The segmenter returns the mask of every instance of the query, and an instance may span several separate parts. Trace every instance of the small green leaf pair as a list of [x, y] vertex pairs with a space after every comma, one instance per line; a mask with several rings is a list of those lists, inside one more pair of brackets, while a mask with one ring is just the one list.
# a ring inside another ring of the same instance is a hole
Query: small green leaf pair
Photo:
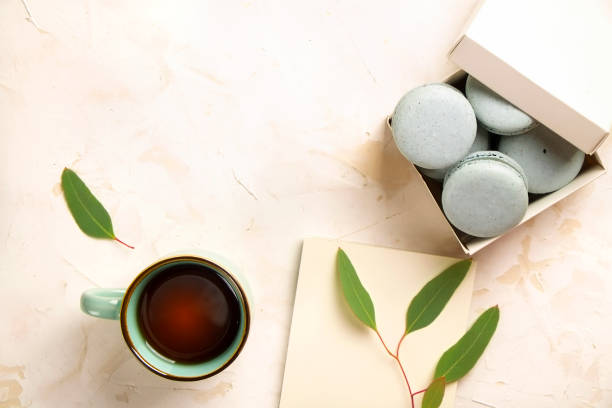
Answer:
[[66, 168], [62, 171], [61, 179], [61, 183], [67, 205], [75, 221], [79, 227], [85, 234], [95, 238], [102, 238], [114, 240], [132, 249], [134, 248], [120, 240], [115, 236], [110, 216], [106, 210], [76, 173], [70, 169]]
[[[437, 364], [433, 381], [427, 389], [423, 399], [422, 408], [437, 408], [441, 404], [446, 384], [456, 381], [465, 375], [476, 363], [486, 348], [496, 329], [499, 318], [499, 308], [495, 306], [484, 312], [458, 342], [444, 353]], [[407, 310], [405, 335], [427, 327], [438, 317], [470, 269], [471, 260], [464, 260], [450, 266], [426, 284], [411, 301]], [[337, 267], [344, 296], [350, 308], [358, 319], [378, 333], [382, 341], [377, 329], [374, 305], [369, 294], [362, 284], [351, 261], [343, 250], [339, 248], [337, 256]], [[399, 350], [403, 336], [398, 345], [396, 354], [392, 354], [383, 342], [385, 349], [398, 363], [404, 372], [399, 356]], [[406, 380], [411, 396], [411, 400], [414, 408], [414, 397], [407, 379]]]

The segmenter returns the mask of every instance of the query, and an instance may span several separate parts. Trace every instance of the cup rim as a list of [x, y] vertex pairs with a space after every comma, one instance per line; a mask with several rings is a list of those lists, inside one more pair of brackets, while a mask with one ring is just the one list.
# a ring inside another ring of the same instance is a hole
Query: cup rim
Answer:
[[[120, 324], [123, 337], [130, 350], [141, 363], [147, 368], [154, 373], [170, 380], [185, 381], [195, 381], [204, 379], [215, 375], [227, 368], [238, 356], [242, 350], [249, 334], [251, 317], [250, 314], [250, 307], [246, 292], [235, 276], [224, 267], [204, 257], [192, 255], [173, 255], [159, 260], [144, 269], [136, 277], [130, 284], [126, 290], [122, 303], [120, 313]], [[241, 336], [239, 345], [235, 352], [220, 367], [206, 374], [191, 377], [179, 376], [161, 370], [150, 363], [139, 353], [130, 336], [127, 324], [127, 306], [136, 287], [152, 272], [162, 266], [179, 261], [193, 261], [201, 263], [225, 274], [237, 287], [244, 306], [245, 326]]]

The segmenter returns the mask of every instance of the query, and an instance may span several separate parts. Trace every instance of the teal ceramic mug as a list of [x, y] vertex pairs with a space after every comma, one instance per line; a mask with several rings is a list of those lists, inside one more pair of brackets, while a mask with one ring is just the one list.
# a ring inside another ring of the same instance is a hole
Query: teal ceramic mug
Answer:
[[[247, 338], [251, 320], [249, 302], [244, 288], [239, 282], [236, 269], [231, 267], [232, 272], [228, 271], [228, 267], [222, 267], [218, 261], [212, 261], [213, 256], [175, 255], [160, 260], [143, 270], [126, 289], [96, 288], [87, 290], [82, 294], [80, 303], [82, 311], [92, 316], [101, 318], [119, 320], [125, 342], [136, 358], [154, 373], [171, 380], [186, 381], [200, 380], [215, 375], [229, 366], [237, 357], [243, 348]], [[205, 267], [215, 272], [230, 287], [238, 301], [240, 313], [237, 334], [226, 349], [211, 359], [195, 363], [178, 362], [158, 352], [147, 340], [140, 325], [138, 317], [140, 303], [144, 290], [152, 279], [168, 271], [172, 266], [194, 264]]]

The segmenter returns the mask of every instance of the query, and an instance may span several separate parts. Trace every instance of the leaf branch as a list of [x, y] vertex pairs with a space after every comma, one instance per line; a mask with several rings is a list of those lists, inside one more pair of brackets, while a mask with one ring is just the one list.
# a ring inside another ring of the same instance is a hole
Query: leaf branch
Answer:
[[448, 267], [424, 285], [410, 303], [406, 315], [406, 328], [393, 353], [385, 342], [376, 325], [374, 305], [368, 292], [362, 284], [352, 263], [344, 251], [339, 248], [337, 255], [337, 268], [344, 297], [355, 316], [366, 325], [375, 331], [387, 354], [397, 362], [409, 392], [412, 408], [415, 408], [414, 396], [423, 393], [422, 408], [438, 408], [443, 401], [446, 384], [456, 381], [467, 373], [476, 363], [484, 351], [496, 329], [499, 318], [499, 308], [495, 306], [484, 312], [458, 342], [444, 353], [436, 366], [434, 379], [428, 387], [420, 391], [412, 392], [408, 377], [400, 359], [400, 351], [403, 340], [409, 333], [429, 326], [441, 313], [467, 274], [471, 266], [471, 260], [460, 261]]
[[[375, 331], [387, 353], [396, 361], [400, 369], [410, 394], [411, 400], [411, 404], [413, 408], [415, 407], [414, 400], [414, 395], [417, 395], [412, 392], [411, 387], [409, 381], [402, 363], [399, 357], [399, 348], [400, 344], [398, 344], [397, 351], [394, 355], [387, 346], [378, 330]], [[405, 335], [401, 338], [403, 339]], [[400, 342], [401, 344], [401, 339]]]

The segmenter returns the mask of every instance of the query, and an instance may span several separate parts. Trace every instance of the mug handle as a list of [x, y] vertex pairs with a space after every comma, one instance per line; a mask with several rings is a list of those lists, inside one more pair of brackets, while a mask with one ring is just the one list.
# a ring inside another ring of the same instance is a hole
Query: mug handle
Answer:
[[81, 294], [80, 305], [82, 311], [87, 314], [95, 317], [114, 320], [118, 320], [119, 319], [122, 301], [126, 291], [125, 289], [110, 288], [94, 288], [86, 290]]

